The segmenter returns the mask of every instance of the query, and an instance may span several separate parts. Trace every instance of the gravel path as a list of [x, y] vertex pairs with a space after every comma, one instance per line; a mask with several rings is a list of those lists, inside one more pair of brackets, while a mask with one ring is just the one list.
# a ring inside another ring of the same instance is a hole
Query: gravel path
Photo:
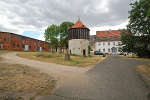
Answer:
[[35, 60], [28, 59], [24, 58], [22, 58], [16, 55], [18, 53], [7, 53], [0, 55], [4, 58], [4, 62], [3, 60], [2, 62], [14, 64], [21, 64], [29, 66], [40, 70], [41, 73], [45, 73], [53, 77], [57, 80], [58, 80], [57, 84], [56, 89], [64, 85], [65, 84], [69, 83], [68, 82], [67, 80], [71, 79], [75, 77], [77, 77], [81, 75], [83, 75], [83, 73], [87, 72], [91, 67], [92, 69], [92, 66], [88, 67], [84, 67], [68, 66], [62, 65], [51, 63], [43, 62]]

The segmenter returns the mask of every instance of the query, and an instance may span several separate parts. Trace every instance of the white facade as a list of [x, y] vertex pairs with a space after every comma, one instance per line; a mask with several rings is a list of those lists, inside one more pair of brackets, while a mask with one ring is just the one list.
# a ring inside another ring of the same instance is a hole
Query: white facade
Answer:
[[69, 54], [73, 54], [82, 55], [88, 56], [88, 50], [89, 40], [85, 39], [71, 39], [73, 40], [69, 40]]
[[121, 41], [102, 41], [100, 42], [96, 42], [95, 45], [95, 51], [102, 51], [104, 53], [112, 54], [116, 54], [120, 53], [120, 50], [118, 45], [121, 44]]

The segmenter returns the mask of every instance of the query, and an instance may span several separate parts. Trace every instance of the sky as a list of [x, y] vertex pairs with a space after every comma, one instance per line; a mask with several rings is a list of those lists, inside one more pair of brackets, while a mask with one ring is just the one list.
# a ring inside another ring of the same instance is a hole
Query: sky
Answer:
[[90, 29], [90, 35], [96, 35], [96, 31], [109, 30], [109, 29], [114, 30], [116, 30], [126, 28], [126, 24], [127, 25], [129, 20], [128, 17], [129, 16], [128, 11], [131, 10], [131, 6], [128, 4], [133, 3], [137, 0], [0, 0], [0, 31], [4, 32], [8, 32], [18, 34], [29, 37], [45, 41], [44, 36], [45, 29], [49, 26], [53, 24], [60, 25], [62, 22], [67, 21], [75, 23], [78, 21], [78, 14], [80, 17], [80, 19], [84, 25]]

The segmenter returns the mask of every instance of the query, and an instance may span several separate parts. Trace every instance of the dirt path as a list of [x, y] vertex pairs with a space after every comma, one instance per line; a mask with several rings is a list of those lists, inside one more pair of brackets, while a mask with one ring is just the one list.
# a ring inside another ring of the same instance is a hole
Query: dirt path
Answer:
[[43, 62], [29, 59], [23, 58], [17, 56], [17, 53], [5, 53], [7, 54], [3, 54], [2, 56], [4, 59], [5, 60], [1, 62], [3, 62], [13, 64], [21, 64], [29, 66], [40, 70], [41, 73], [45, 73], [53, 77], [57, 80], [58, 80], [57, 83], [56, 89], [57, 89], [65, 84], [66, 85], [68, 83], [69, 79], [73, 79], [74, 78], [82, 75], [90, 69], [93, 67], [91, 66], [87, 67], [83, 67], [69, 66], [62, 65], [51, 63]]

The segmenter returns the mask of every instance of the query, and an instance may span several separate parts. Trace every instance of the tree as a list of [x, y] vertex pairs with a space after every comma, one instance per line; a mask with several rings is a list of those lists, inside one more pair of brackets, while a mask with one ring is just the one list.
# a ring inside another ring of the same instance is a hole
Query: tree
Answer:
[[[68, 28], [69, 28], [75, 24], [71, 22], [61, 22], [63, 23], [59, 25], [61, 26], [58, 26], [53, 24], [46, 29], [45, 32], [44, 37], [45, 35], [45, 40], [46, 42], [50, 42], [50, 46], [54, 49], [56, 49], [57, 52], [57, 48], [60, 47], [62, 49], [64, 47], [68, 48]], [[60, 36], [60, 38], [58, 41], [58, 36]]]
[[45, 36], [45, 41], [50, 43], [50, 45], [52, 49], [56, 49], [57, 52], [58, 43], [58, 39], [57, 38], [59, 34], [59, 26], [52, 24], [52, 25], [48, 27], [45, 31], [44, 38]]
[[130, 16], [129, 17], [130, 21], [129, 19], [129, 24], [127, 25], [127, 29], [130, 30], [131, 30], [131, 34], [134, 35], [138, 33], [141, 34], [146, 34], [150, 35], [150, 0], [140, 0], [138, 3], [137, 1], [134, 3], [129, 4], [132, 6], [132, 10], [130, 11], [129, 12]]
[[121, 39], [122, 45], [121, 43], [122, 47], [123, 48], [121, 48], [123, 52], [126, 52], [131, 53], [132, 51], [132, 57], [134, 57], [134, 53], [136, 52], [136, 48], [135, 47], [136, 41], [134, 37], [135, 36], [133, 36], [129, 33], [130, 32], [124, 29], [122, 30], [121, 31]]
[[150, 42], [150, 0], [141, 0], [138, 2], [132, 3], [130, 4], [132, 7], [131, 11], [129, 11], [129, 15], [130, 14], [128, 18], [129, 18], [129, 24], [127, 26], [127, 30], [123, 30], [121, 34], [123, 35], [121, 37], [122, 45], [124, 45], [122, 49], [123, 49], [123, 51], [129, 52], [133, 52], [137, 53], [140, 57], [150, 57], [150, 48], [149, 50]]
[[88, 54], [90, 54], [91, 49], [92, 49], [90, 45], [88, 47]]
[[67, 50], [68, 46], [68, 29], [75, 24], [71, 22], [62, 22], [60, 25], [60, 43], [59, 41], [60, 45], [61, 48], [65, 46]]

